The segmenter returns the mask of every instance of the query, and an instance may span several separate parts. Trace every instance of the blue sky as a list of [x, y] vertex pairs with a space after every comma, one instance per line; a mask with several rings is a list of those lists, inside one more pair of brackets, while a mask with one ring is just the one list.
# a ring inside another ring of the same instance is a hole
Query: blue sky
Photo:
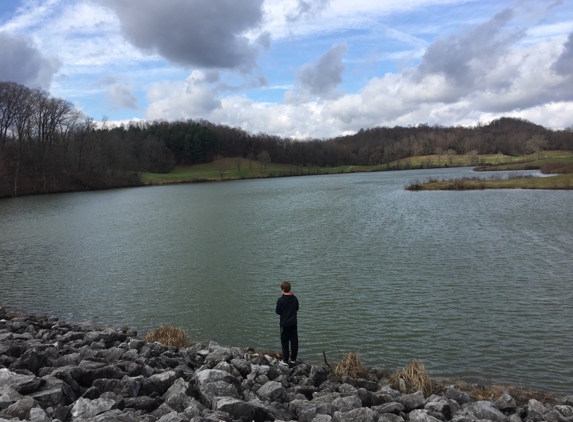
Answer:
[[554, 129], [573, 126], [573, 0], [162, 0], [1, 0], [0, 7], [0, 78], [45, 89], [55, 96], [65, 98], [89, 116], [99, 121], [105, 116], [112, 122], [143, 120], [204, 119], [252, 131], [297, 138], [323, 138], [357, 132], [360, 128], [416, 124], [471, 125], [504, 116], [521, 117]]

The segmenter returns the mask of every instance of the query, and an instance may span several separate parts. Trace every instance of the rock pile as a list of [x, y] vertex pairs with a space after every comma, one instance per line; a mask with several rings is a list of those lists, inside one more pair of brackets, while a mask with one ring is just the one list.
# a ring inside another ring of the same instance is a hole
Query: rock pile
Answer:
[[475, 422], [483, 420], [498, 422], [573, 422], [573, 395], [546, 405], [533, 399], [521, 406], [507, 392], [496, 401], [478, 401], [475, 397], [450, 386], [445, 394], [426, 397], [420, 392], [403, 394], [389, 387], [386, 379], [377, 377], [375, 370], [365, 379], [337, 379], [328, 368], [301, 363], [282, 371], [272, 357], [233, 347], [223, 347], [213, 342], [179, 349], [139, 340], [134, 331], [108, 328], [100, 329], [80, 327], [53, 318], [29, 316], [9, 318], [0, 308], [0, 422], [24, 420], [36, 422], [126, 421], [172, 422], [191, 421], [254, 421], [295, 420], [307, 422], [377, 421], [382, 422]]

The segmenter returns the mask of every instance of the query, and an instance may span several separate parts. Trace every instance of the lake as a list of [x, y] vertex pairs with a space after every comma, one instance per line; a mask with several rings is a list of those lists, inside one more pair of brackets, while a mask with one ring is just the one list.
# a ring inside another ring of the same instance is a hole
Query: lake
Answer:
[[133, 327], [142, 335], [149, 329], [166, 324], [184, 328], [192, 341], [214, 340], [222, 344], [280, 350], [278, 318], [274, 311], [282, 280], [290, 280], [301, 307], [299, 314], [300, 358], [321, 364], [323, 350], [332, 364], [350, 351], [358, 351], [367, 365], [398, 370], [413, 358], [420, 359], [433, 376], [483, 383], [504, 383], [560, 394], [573, 394], [573, 191], [529, 191], [525, 190], [417, 192], [403, 190], [413, 180], [474, 175], [470, 168], [316, 176], [138, 188], [17, 198], [0, 200], [0, 304], [10, 309], [55, 315], [76, 322]]

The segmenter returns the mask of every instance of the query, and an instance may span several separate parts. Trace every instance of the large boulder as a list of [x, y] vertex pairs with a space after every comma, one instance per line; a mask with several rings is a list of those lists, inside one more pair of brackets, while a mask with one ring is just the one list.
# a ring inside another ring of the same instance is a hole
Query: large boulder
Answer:
[[398, 400], [404, 407], [405, 412], [408, 413], [415, 409], [418, 409], [423, 407], [425, 403], [425, 398], [422, 392], [419, 391], [414, 393], [401, 395]]
[[206, 369], [195, 373], [193, 378], [195, 379], [198, 385], [202, 385], [213, 382], [220, 381], [237, 385], [241, 382], [235, 377], [229, 373], [225, 371], [216, 369]]
[[38, 408], [40, 407], [34, 399], [30, 397], [25, 397], [10, 405], [4, 412], [3, 410], [3, 415], [9, 418], [17, 418], [21, 420], [28, 420], [30, 416], [30, 411], [34, 408]]
[[9, 370], [5, 368], [0, 368], [0, 385], [3, 388], [12, 388], [18, 392], [23, 395], [29, 394], [35, 391], [40, 385], [42, 383], [41, 379], [33, 375], [24, 375], [18, 374]]
[[331, 402], [333, 412], [348, 412], [355, 409], [362, 407], [362, 403], [359, 397], [352, 395], [353, 396], [341, 397], [334, 400]]
[[230, 384], [223, 381], [216, 381], [214, 382], [206, 383], [199, 386], [199, 395], [201, 403], [208, 408], [212, 410], [216, 397], [231, 397], [237, 399], [241, 398], [237, 389], [233, 384]]
[[377, 422], [380, 416], [370, 408], [359, 408], [347, 412], [343, 412], [337, 411], [333, 413], [332, 422]]
[[512, 396], [507, 392], [505, 392], [495, 401], [495, 405], [500, 411], [505, 412], [509, 412], [514, 411], [517, 406], [516, 402]]
[[225, 412], [231, 415], [235, 419], [239, 419], [245, 422], [249, 422], [252, 421], [255, 415], [255, 409], [253, 405], [247, 402], [231, 397], [218, 397], [215, 401], [213, 410], [218, 411]]
[[450, 399], [455, 400], [458, 404], [462, 405], [468, 403], [475, 402], [478, 400], [474, 396], [469, 393], [463, 392], [453, 386], [449, 386], [446, 391], [446, 397]]
[[507, 418], [501, 411], [496, 408], [492, 402], [488, 401], [476, 401], [478, 402], [468, 403], [462, 406], [464, 410], [474, 416], [478, 419], [486, 419], [495, 422], [507, 422]]
[[422, 409], [415, 409], [408, 414], [409, 420], [409, 422], [440, 422], [440, 419], [438, 419], [428, 414], [428, 410]]
[[89, 420], [100, 414], [104, 413], [112, 409], [116, 405], [115, 401], [111, 399], [101, 398], [94, 400], [89, 400], [81, 398], [76, 401], [71, 410], [72, 421], [79, 420]]
[[538, 401], [534, 399], [529, 399], [527, 406], [527, 418], [534, 422], [542, 421], [545, 420], [545, 415], [550, 411], [543, 404]]
[[163, 396], [163, 398], [166, 404], [179, 413], [183, 412], [186, 408], [192, 404], [193, 400], [189, 395], [190, 387], [189, 383], [184, 381], [181, 377], [174, 382], [174, 383]]
[[53, 407], [60, 405], [68, 405], [75, 401], [77, 397], [73, 390], [63, 381], [55, 377], [49, 375], [42, 378], [43, 384], [40, 389], [29, 395], [44, 408]]
[[273, 402], [283, 402], [288, 399], [287, 392], [283, 385], [276, 381], [268, 381], [256, 391], [257, 396], [262, 399]]

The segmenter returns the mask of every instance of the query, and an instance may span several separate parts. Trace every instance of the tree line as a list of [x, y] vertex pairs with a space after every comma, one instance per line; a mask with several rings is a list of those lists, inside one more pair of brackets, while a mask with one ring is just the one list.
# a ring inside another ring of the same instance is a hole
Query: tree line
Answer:
[[106, 128], [105, 121], [102, 128], [98, 129], [94, 120], [86, 116], [67, 101], [53, 97], [43, 90], [30, 88], [11, 82], [0, 82], [0, 197], [39, 193], [60, 192], [140, 185], [140, 171], [170, 172], [175, 164], [172, 154], [163, 141], [148, 133], [132, 130], [128, 132]]
[[303, 166], [377, 165], [399, 161], [415, 155], [433, 155], [444, 156], [443, 165], [449, 165], [454, 154], [466, 154], [471, 157], [487, 154], [521, 155], [547, 149], [573, 150], [573, 130], [551, 130], [522, 119], [503, 118], [471, 127], [449, 127], [423, 124], [406, 127], [378, 127], [360, 130], [356, 134], [328, 139], [309, 139], [302, 141], [259, 133], [249, 133], [241, 129], [199, 120], [136, 122], [112, 128], [105, 120], [99, 125], [65, 100], [53, 97], [44, 91], [9, 82], [0, 82], [0, 197], [39, 193], [57, 192], [141, 185], [141, 172], [168, 173], [176, 166], [212, 162], [224, 157], [233, 157], [260, 161], [265, 166], [270, 162]]

